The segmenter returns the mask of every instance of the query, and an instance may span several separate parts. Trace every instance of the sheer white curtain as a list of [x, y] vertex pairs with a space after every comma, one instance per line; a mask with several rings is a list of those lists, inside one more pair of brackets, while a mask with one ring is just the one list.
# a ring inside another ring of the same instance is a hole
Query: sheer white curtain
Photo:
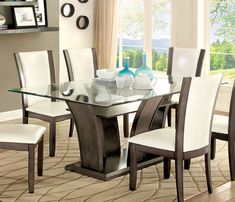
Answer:
[[117, 51], [117, 34], [118, 16], [119, 0], [97, 0], [96, 4], [95, 31], [95, 47], [97, 51], [98, 63], [98, 67], [101, 68], [115, 68]]

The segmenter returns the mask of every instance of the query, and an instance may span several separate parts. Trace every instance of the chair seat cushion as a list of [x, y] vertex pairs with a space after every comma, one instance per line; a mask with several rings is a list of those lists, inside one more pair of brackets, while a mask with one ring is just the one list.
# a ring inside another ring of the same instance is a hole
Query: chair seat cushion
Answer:
[[49, 101], [44, 101], [36, 103], [33, 104], [26, 109], [27, 111], [32, 112], [39, 114], [46, 115], [51, 117], [55, 117], [65, 115], [67, 115], [71, 113], [65, 109], [68, 109], [68, 107], [65, 102], [50, 102], [50, 100], [48, 99]]
[[215, 132], [223, 134], [228, 134], [228, 128], [229, 118], [228, 116], [220, 115], [214, 115], [213, 117], [212, 132]]
[[44, 133], [46, 129], [46, 128], [41, 126], [29, 124], [2, 124], [4, 125], [0, 125], [0, 142], [13, 143], [35, 144], [37, 143]]
[[173, 128], [161, 128], [163, 129], [159, 129], [150, 131], [131, 137], [128, 141], [131, 143], [133, 143], [150, 147], [164, 150], [175, 151], [175, 129]]

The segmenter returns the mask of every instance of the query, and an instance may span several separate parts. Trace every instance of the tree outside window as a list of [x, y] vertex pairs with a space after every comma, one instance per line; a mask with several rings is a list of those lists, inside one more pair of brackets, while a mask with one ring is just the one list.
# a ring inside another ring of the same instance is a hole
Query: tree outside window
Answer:
[[210, 62], [210, 69], [212, 74], [219, 72], [223, 72], [226, 80], [231, 80], [235, 79], [235, 0], [212, 0], [211, 5], [210, 15], [211, 21], [211, 39]]
[[[126, 57], [130, 57], [130, 67], [135, 68], [142, 66], [142, 55], [145, 50], [144, 44], [145, 40], [151, 41], [152, 47], [152, 52], [150, 49], [152, 59], [151, 68], [155, 69], [153, 70], [165, 71], [167, 66], [168, 49], [170, 45], [170, 0], [127, 0], [121, 0], [120, 2], [118, 43], [117, 67], [122, 67], [123, 56]], [[144, 29], [144, 23], [148, 23], [148, 20], [153, 23], [151, 25], [152, 28], [151, 33], [146, 33]], [[152, 19], [144, 19], [148, 16]], [[148, 54], [147, 57], [151, 57]]]

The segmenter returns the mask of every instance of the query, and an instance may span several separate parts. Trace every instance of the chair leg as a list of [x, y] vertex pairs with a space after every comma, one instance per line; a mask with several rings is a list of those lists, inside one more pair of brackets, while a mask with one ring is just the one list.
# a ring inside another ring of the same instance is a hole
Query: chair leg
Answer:
[[178, 114], [178, 106], [176, 104], [175, 111], [175, 127], [177, 125], [178, 119], [177, 120]]
[[69, 137], [72, 137], [73, 136], [74, 126], [74, 120], [72, 118], [70, 121], [70, 128], [69, 133]]
[[205, 154], [205, 168], [206, 176], [208, 191], [210, 193], [212, 193], [212, 188], [211, 173], [210, 160], [211, 156], [210, 158], [210, 153], [206, 153], [208, 154]]
[[170, 177], [171, 163], [171, 159], [165, 158], [164, 159], [164, 179], [169, 179]]
[[130, 174], [129, 185], [129, 189], [133, 191], [136, 190], [136, 186], [137, 170], [137, 159], [135, 149], [135, 144], [130, 143]]
[[190, 169], [191, 159], [187, 159], [189, 160], [184, 160], [184, 169], [189, 170]]
[[29, 193], [34, 193], [34, 170], [35, 154], [35, 145], [28, 145], [28, 181]]
[[167, 121], [168, 127], [171, 127], [172, 111], [172, 109], [170, 106], [167, 114]]
[[43, 136], [42, 138], [38, 144], [38, 162], [37, 164], [38, 176], [42, 176], [43, 174]]
[[25, 116], [23, 118], [23, 124], [28, 124], [28, 118], [29, 117]]
[[176, 176], [176, 180], [177, 196], [178, 202], [183, 202], [184, 200], [183, 184], [183, 160], [176, 159], [175, 162]]
[[123, 115], [123, 129], [124, 137], [127, 138], [129, 137], [129, 116], [130, 115], [127, 114]]
[[235, 142], [233, 141], [228, 141], [228, 149], [229, 161], [230, 175], [231, 181], [234, 181], [235, 179], [235, 156], [234, 151], [235, 153], [235, 147], [234, 149], [235, 145]]
[[211, 138], [211, 154], [210, 152], [211, 156], [211, 160], [215, 159], [216, 147], [216, 139], [215, 138]]
[[56, 140], [56, 123], [54, 119], [52, 119], [50, 123], [50, 128], [49, 143], [49, 153], [50, 157], [54, 157], [55, 156]]

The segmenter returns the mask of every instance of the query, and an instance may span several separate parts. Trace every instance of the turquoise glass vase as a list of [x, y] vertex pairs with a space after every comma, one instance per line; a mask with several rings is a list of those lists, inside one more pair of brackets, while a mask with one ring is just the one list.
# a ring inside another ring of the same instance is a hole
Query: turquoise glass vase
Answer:
[[134, 77], [135, 76], [134, 72], [132, 72], [129, 68], [129, 64], [130, 58], [129, 57], [125, 57], [124, 60], [124, 69], [120, 71], [119, 70], [118, 76], [133, 76]]
[[135, 76], [139, 75], [140, 74], [144, 74], [149, 78], [152, 80], [154, 77], [154, 75], [152, 69], [150, 69], [147, 65], [146, 58], [146, 54], [145, 52], [142, 56], [142, 66], [137, 68], [137, 70], [135, 72]]

